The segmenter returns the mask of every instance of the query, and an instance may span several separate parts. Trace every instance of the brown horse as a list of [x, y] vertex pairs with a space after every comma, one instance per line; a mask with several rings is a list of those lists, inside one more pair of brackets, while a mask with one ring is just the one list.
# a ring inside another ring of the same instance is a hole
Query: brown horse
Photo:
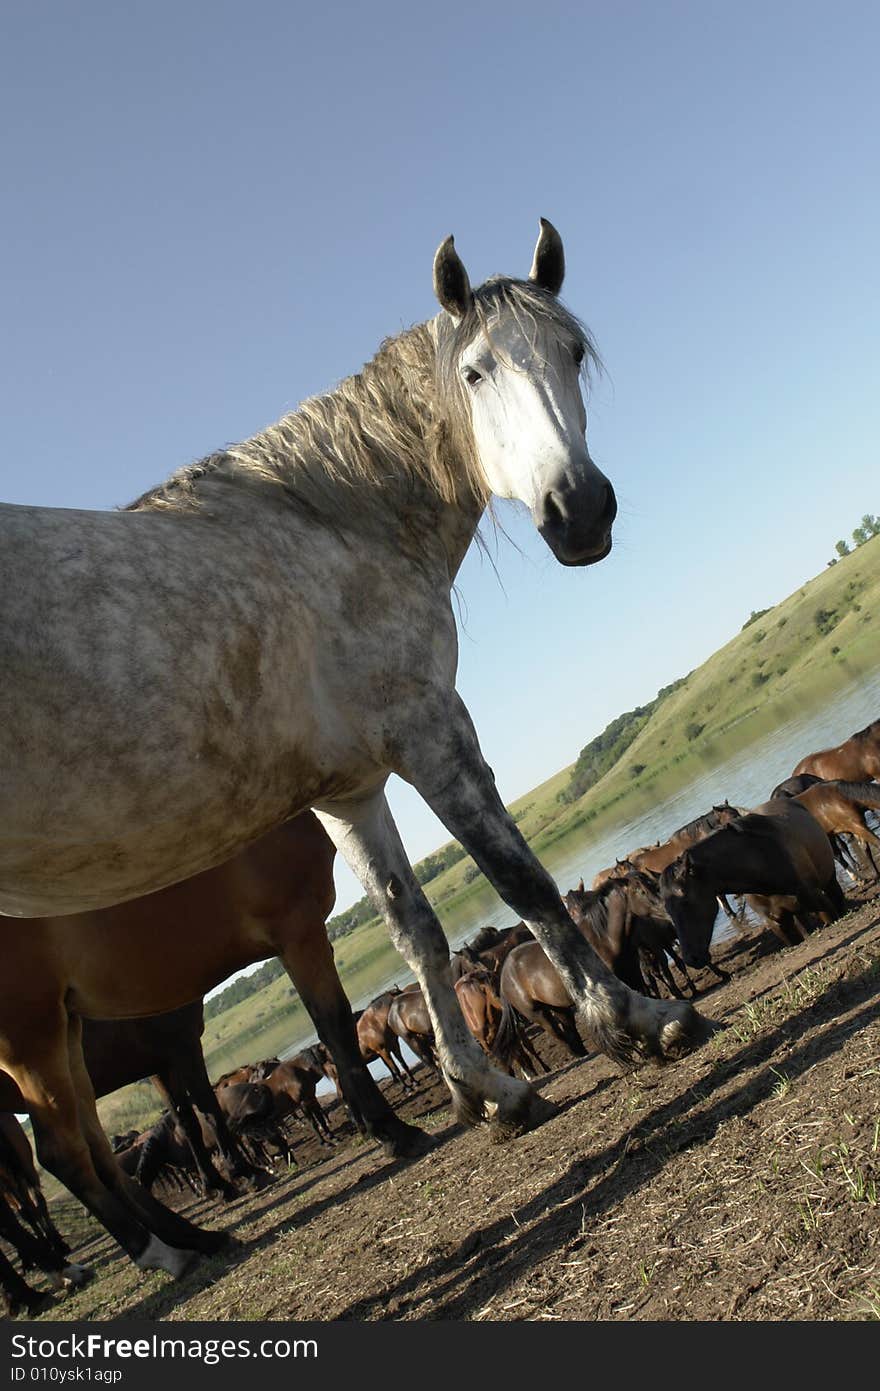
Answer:
[[26, 929], [7, 932], [4, 944], [4, 980], [10, 983], [0, 991], [0, 1065], [15, 1081], [32, 1119], [40, 1161], [88, 1207], [139, 1265], [183, 1272], [194, 1251], [213, 1251], [227, 1239], [223, 1234], [203, 1231], [162, 1206], [120, 1172], [100, 1125], [82, 1049], [80, 1017], [121, 1019], [165, 1012], [197, 1000], [238, 968], [273, 955], [280, 956], [319, 1032], [337, 1062], [345, 1099], [367, 1130], [393, 1153], [411, 1152], [425, 1144], [424, 1134], [398, 1120], [363, 1065], [349, 1005], [336, 971], [324, 923], [334, 901], [332, 844], [315, 817], [306, 812], [252, 844], [233, 861], [151, 895], [116, 906], [61, 918], [30, 919]]
[[599, 891], [586, 891], [582, 887], [568, 892], [563, 900], [572, 918], [587, 937], [594, 949], [619, 979], [644, 994], [655, 993], [643, 974], [643, 965], [648, 963], [673, 996], [682, 998], [681, 992], [668, 967], [667, 954], [683, 974], [692, 995], [697, 994], [675, 949], [675, 933], [660, 895], [656, 877], [650, 873], [631, 870], [626, 877], [611, 878]]
[[828, 781], [839, 780], [856, 782], [868, 779], [880, 778], [880, 720], [876, 720], [837, 746], [810, 754], [800, 761], [793, 771], [793, 775], [811, 774]]
[[525, 1021], [538, 1025], [552, 1037], [557, 1038], [574, 1058], [583, 1058], [588, 1054], [575, 1024], [575, 1008], [560, 976], [538, 942], [525, 943], [513, 949], [503, 963], [498, 988], [502, 997]]
[[388, 1005], [388, 1027], [423, 1063], [435, 1072], [440, 1072], [435, 1050], [433, 1024], [421, 989], [417, 988], [397, 993]]
[[771, 897], [793, 897], [799, 913], [819, 913], [827, 922], [846, 912], [846, 903], [836, 878], [834, 860], [828, 837], [809, 812], [794, 799], [776, 798], [738, 818], [690, 848], [660, 875], [661, 894], [677, 932], [686, 963], [696, 967], [710, 965], [709, 948], [717, 911], [717, 894], [726, 892]]
[[726, 802], [721, 805], [712, 807], [709, 812], [696, 818], [677, 830], [665, 841], [656, 846], [631, 852], [626, 859], [633, 868], [659, 873], [688, 848], [723, 826], [740, 816], [740, 809]]
[[[513, 1076], [516, 1065], [528, 1079], [548, 1069], [527, 1038], [514, 1009], [499, 993], [497, 986], [499, 971], [479, 965], [468, 974], [459, 978], [454, 987], [464, 1017], [470, 1031], [485, 1053], [496, 1061], [502, 1069]], [[505, 952], [504, 960], [510, 953], [512, 948]]]
[[398, 986], [374, 998], [356, 1017], [356, 1030], [361, 1055], [365, 1063], [379, 1059], [384, 1063], [392, 1078], [400, 1084], [404, 1091], [416, 1089], [417, 1084], [400, 1048], [399, 1039], [388, 1023], [389, 1009], [394, 998], [402, 992]]
[[[219, 1088], [215, 1097], [215, 1106], [221, 1118], [223, 1130], [242, 1151], [251, 1150], [255, 1143], [271, 1142], [290, 1161], [291, 1150], [277, 1124], [275, 1099], [269, 1088], [260, 1083], [246, 1082], [241, 1084]], [[125, 1163], [126, 1170], [150, 1191], [158, 1179], [169, 1174], [184, 1177], [195, 1192], [201, 1173], [201, 1165], [193, 1166], [194, 1149], [189, 1134], [182, 1129], [173, 1112], [166, 1112], [154, 1126], [135, 1138], [133, 1162]], [[212, 1126], [199, 1133], [205, 1146], [216, 1146], [216, 1133]], [[264, 1156], [253, 1155], [249, 1164], [263, 1175], [268, 1171]]]
[[[543, 1062], [525, 1040], [514, 1013], [495, 987], [495, 973], [484, 966], [479, 965], [455, 981], [454, 989], [468, 1029], [486, 1054], [498, 1063], [501, 1069], [509, 1075], [514, 1075], [514, 1065], [518, 1064], [527, 1076], [533, 1076], [538, 1069], [547, 1070]], [[417, 985], [395, 997], [389, 1010], [389, 1025], [420, 1059], [436, 1070], [433, 1027], [423, 994]]]
[[[679, 998], [681, 993], [666, 963], [667, 952], [682, 972], [692, 992], [696, 994], [684, 964], [676, 954], [673, 928], [660, 898], [659, 892], [650, 875], [631, 871], [626, 878], [610, 877], [599, 890], [584, 890], [582, 879], [577, 889], [568, 891], [563, 900], [572, 918], [605, 964], [624, 982], [643, 993], [650, 992], [642, 970], [642, 961], [647, 956], [662, 981]], [[499, 987], [501, 995], [525, 1020], [537, 1024], [562, 1043], [574, 1057], [585, 1057], [585, 1048], [575, 1025], [572, 1001], [553, 965], [537, 943], [525, 943], [512, 951], [502, 967]]]
[[323, 1074], [318, 1072], [310, 1065], [301, 1066], [295, 1058], [284, 1061], [272, 1058], [253, 1065], [250, 1070], [250, 1080], [264, 1084], [274, 1099], [276, 1119], [282, 1124], [290, 1117], [307, 1120], [312, 1127], [320, 1143], [332, 1145], [336, 1142], [316, 1093], [317, 1084]]
[[[793, 798], [808, 810], [830, 837], [846, 833], [864, 845], [868, 856], [880, 849], [880, 838], [866, 826], [864, 816], [866, 810], [880, 810], [880, 783], [863, 781], [857, 782], [836, 780], [832, 782], [818, 782]], [[876, 865], [870, 860], [874, 868], [876, 877]]]

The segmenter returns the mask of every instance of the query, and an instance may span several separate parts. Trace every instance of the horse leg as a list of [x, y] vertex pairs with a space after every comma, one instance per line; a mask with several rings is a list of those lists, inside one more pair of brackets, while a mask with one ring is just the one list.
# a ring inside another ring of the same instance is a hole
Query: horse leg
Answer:
[[30, 1315], [37, 1314], [51, 1299], [51, 1295], [47, 1292], [36, 1291], [29, 1286], [2, 1251], [0, 1251], [0, 1287], [3, 1291], [8, 1314], [13, 1317], [24, 1310]]
[[321, 1146], [331, 1146], [335, 1144], [335, 1140], [323, 1114], [323, 1109], [315, 1099], [304, 1098], [300, 1104], [299, 1112], [301, 1121], [307, 1120], [311, 1126]]
[[389, 1158], [420, 1154], [429, 1142], [424, 1132], [398, 1118], [366, 1067], [362, 1057], [350, 1004], [339, 978], [323, 919], [317, 907], [309, 919], [316, 929], [305, 934], [287, 933], [279, 942], [281, 959], [323, 1043], [332, 1055], [346, 1103], [370, 1136], [380, 1142]]
[[[226, 1246], [230, 1239], [226, 1233], [207, 1230], [194, 1225], [156, 1200], [118, 1164], [99, 1120], [94, 1093], [82, 1053], [81, 1022], [77, 1016], [68, 1016], [68, 1055], [69, 1071], [75, 1091], [79, 1129], [88, 1148], [94, 1170], [103, 1184], [132, 1210], [153, 1237], [152, 1246], [157, 1237], [162, 1247], [160, 1265], [175, 1275], [182, 1274], [191, 1261], [193, 1252], [211, 1254]], [[144, 1256], [149, 1257], [155, 1266], [154, 1253], [147, 1248], [135, 1261], [145, 1269]], [[172, 1264], [165, 1264], [164, 1257], [169, 1248], [174, 1248]]]
[[413, 872], [381, 789], [363, 800], [338, 803], [316, 810], [329, 835], [361, 881], [388, 926], [394, 944], [418, 978], [434, 1028], [443, 1073], [452, 1095], [453, 1109], [458, 1118], [475, 1124], [491, 1116], [499, 1135], [521, 1133], [557, 1111], [555, 1106], [538, 1097], [528, 1084], [502, 1074], [492, 1067], [466, 1027], [452, 984], [448, 945], [440, 924]]
[[53, 1283], [60, 1286], [61, 1282], [60, 1272], [63, 1262], [57, 1251], [42, 1237], [23, 1226], [7, 1199], [0, 1194], [0, 1236], [15, 1250], [25, 1272], [35, 1269], [39, 1269], [49, 1276]]
[[174, 1083], [199, 1111], [211, 1135], [220, 1158], [233, 1182], [229, 1183], [219, 1174], [210, 1152], [204, 1144], [201, 1127], [190, 1109], [191, 1122], [205, 1169], [220, 1180], [221, 1193], [226, 1201], [236, 1197], [238, 1192], [234, 1185], [239, 1180], [251, 1188], [263, 1188], [269, 1180], [264, 1171], [251, 1165], [229, 1130], [226, 1120], [208, 1076], [200, 1040], [195, 1038], [194, 1045], [185, 1058], [174, 1061]]
[[408, 1064], [396, 1037], [392, 1037], [388, 1044], [388, 1054], [396, 1060], [400, 1074], [401, 1085], [413, 1091], [418, 1090], [418, 1081]]
[[[185, 1090], [178, 1086], [170, 1086], [166, 1075], [157, 1074], [152, 1077], [153, 1084], [166, 1106], [170, 1108], [185, 1136], [205, 1194], [217, 1193], [227, 1202], [238, 1196], [234, 1186], [218, 1171], [205, 1144], [200, 1126], [191, 1104], [185, 1094]], [[151, 1186], [139, 1178], [144, 1187]]]
[[[715, 1028], [684, 1001], [650, 1001], [630, 990], [606, 968], [566, 912], [555, 883], [533, 854], [500, 800], [491, 771], [483, 759], [470, 717], [454, 690], [444, 694], [444, 709], [435, 701], [426, 702], [432, 716], [431, 726], [402, 733], [399, 772], [415, 785], [423, 798], [472, 857], [499, 894], [533, 932], [559, 973], [582, 1023], [600, 1049], [626, 1068], [650, 1058], [669, 1060], [684, 1055], [708, 1038]], [[376, 902], [388, 899], [393, 882], [382, 878], [375, 884]]]
[[189, 1262], [190, 1253], [177, 1250], [159, 1240], [119, 1194], [103, 1182], [96, 1170], [79, 1123], [77, 1099], [66, 1056], [66, 1041], [61, 1047], [56, 1039], [39, 1055], [31, 1054], [27, 1067], [4, 1059], [4, 1065], [18, 1085], [31, 1118], [38, 1161], [51, 1173], [90, 1211], [132, 1260], [143, 1268], [163, 1268], [179, 1276]]
[[541, 1057], [534, 1042], [528, 1038], [522, 1026], [518, 1022], [517, 1031], [517, 1046], [515, 1054], [515, 1058], [525, 1075], [530, 1072], [536, 1077], [541, 1072], [548, 1074], [551, 1070], [549, 1066]]

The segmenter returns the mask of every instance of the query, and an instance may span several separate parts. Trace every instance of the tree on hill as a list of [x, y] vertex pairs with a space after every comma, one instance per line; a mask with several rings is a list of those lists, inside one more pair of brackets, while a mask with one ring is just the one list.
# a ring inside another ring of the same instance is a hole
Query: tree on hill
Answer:
[[[880, 533], [880, 518], [871, 514], [864, 514], [860, 524], [852, 531], [852, 539], [857, 548]], [[846, 541], [842, 539], [834, 543], [838, 558], [842, 558], [852, 553], [850, 547]], [[827, 563], [832, 566], [837, 563], [837, 559], [833, 559]]]
[[662, 701], [685, 683], [686, 676], [661, 689], [653, 701], [617, 717], [581, 751], [572, 771], [568, 784], [557, 795], [557, 800], [563, 803], [570, 803], [578, 799], [587, 791], [617, 762], [644, 727]]

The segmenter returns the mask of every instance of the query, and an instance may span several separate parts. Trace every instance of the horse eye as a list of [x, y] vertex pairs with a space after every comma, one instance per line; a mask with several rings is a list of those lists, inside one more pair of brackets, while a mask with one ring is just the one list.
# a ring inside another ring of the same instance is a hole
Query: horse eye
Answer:
[[463, 375], [465, 380], [468, 385], [473, 386], [477, 384], [482, 378], [480, 373], [472, 367], [469, 367], [464, 370]]
[[574, 361], [578, 366], [583, 362], [585, 354], [584, 346], [578, 344], [574, 349], [573, 353]]

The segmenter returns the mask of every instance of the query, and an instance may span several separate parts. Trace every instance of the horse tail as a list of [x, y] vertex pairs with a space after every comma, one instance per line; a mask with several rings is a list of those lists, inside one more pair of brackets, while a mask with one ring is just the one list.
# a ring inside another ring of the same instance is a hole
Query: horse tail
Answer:
[[137, 1181], [149, 1192], [157, 1180], [160, 1172], [166, 1165], [165, 1143], [167, 1138], [164, 1130], [157, 1133], [149, 1133], [142, 1146], [134, 1176]]
[[489, 1053], [507, 1068], [511, 1066], [514, 1053], [520, 1037], [519, 1017], [513, 1006], [506, 999], [502, 999], [501, 1019]]
[[831, 785], [844, 796], [851, 800], [871, 809], [880, 809], [880, 782], [871, 781], [853, 782], [835, 780]]

